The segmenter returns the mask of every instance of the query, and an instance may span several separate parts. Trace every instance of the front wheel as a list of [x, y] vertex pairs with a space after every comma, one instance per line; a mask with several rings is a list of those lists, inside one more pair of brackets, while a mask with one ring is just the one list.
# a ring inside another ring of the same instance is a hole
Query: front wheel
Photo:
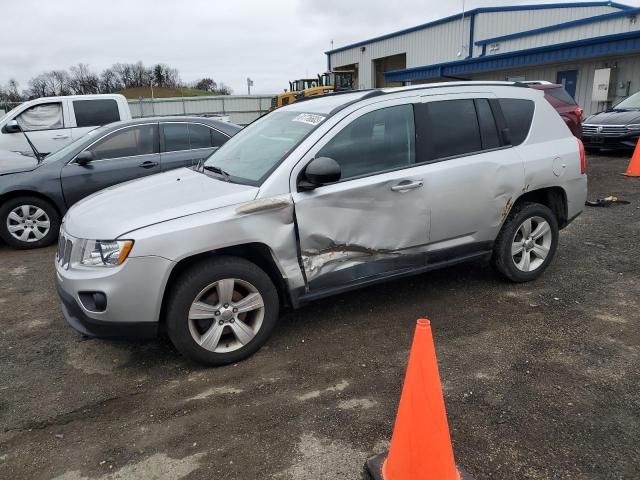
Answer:
[[44, 199], [32, 196], [26, 196], [10, 199], [0, 206], [0, 237], [10, 246], [20, 249], [30, 249], [43, 247], [51, 244], [56, 240], [60, 226], [60, 217], [54, 206]]
[[497, 270], [508, 279], [515, 282], [526, 282], [538, 278], [548, 266], [554, 257], [557, 248], [559, 233], [557, 221], [551, 210], [542, 204], [526, 202], [515, 206], [507, 218], [494, 246], [493, 261]]
[[277, 321], [279, 313], [279, 303], [278, 294], [268, 275], [254, 264], [243, 259], [234, 257], [213, 257], [183, 272], [173, 286], [167, 309], [167, 331], [172, 342], [183, 355], [201, 364], [214, 366], [237, 362], [255, 353], [268, 339]]

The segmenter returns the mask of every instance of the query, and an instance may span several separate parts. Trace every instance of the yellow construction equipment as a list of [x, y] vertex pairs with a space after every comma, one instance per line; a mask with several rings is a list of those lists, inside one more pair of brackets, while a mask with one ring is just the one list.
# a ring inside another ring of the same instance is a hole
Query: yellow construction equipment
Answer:
[[318, 86], [319, 82], [318, 78], [308, 79], [300, 79], [289, 82], [289, 90], [285, 89], [283, 93], [272, 98], [271, 103], [271, 110], [287, 105], [296, 101], [296, 95], [307, 89], [315, 88]]
[[353, 71], [335, 71], [318, 75], [316, 79], [301, 79], [293, 82], [289, 82], [290, 89], [272, 99], [272, 110], [289, 104], [301, 99], [334, 92], [349, 90], [353, 90]]

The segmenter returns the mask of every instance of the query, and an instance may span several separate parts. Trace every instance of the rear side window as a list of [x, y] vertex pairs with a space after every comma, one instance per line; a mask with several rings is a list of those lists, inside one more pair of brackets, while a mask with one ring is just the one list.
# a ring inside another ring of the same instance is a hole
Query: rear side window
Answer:
[[209, 127], [199, 124], [189, 124], [190, 144], [190, 149], [210, 148], [222, 146], [228, 139], [225, 135]]
[[58, 102], [35, 105], [29, 108], [19, 115], [16, 119], [18, 123], [23, 131], [35, 131], [57, 129], [64, 129], [63, 112], [62, 104]]
[[157, 130], [157, 124], [147, 124], [123, 129], [107, 136], [92, 146], [89, 150], [93, 152], [95, 159], [100, 160], [126, 157], [149, 154], [158, 153]]
[[499, 101], [506, 124], [510, 131], [511, 143], [514, 146], [520, 145], [527, 137], [531, 126], [534, 112], [534, 102], [529, 100], [519, 99], [499, 99]]
[[216, 130], [212, 129], [210, 130], [211, 136], [212, 146], [215, 147], [219, 147], [223, 145], [229, 138], [228, 136]]
[[167, 124], [163, 125], [164, 145], [164, 151], [167, 152], [190, 150], [189, 133], [189, 128], [187, 123], [176, 123], [174, 124]]
[[112, 99], [102, 99], [98, 100], [74, 100], [73, 105], [77, 127], [92, 127], [105, 125], [120, 120], [120, 117], [117, 102]]
[[426, 103], [416, 104], [416, 116], [418, 132], [418, 161], [423, 162], [476, 152], [482, 150], [480, 130], [473, 99], [434, 101]]
[[315, 157], [329, 157], [335, 160], [341, 167], [343, 180], [351, 178], [409, 166], [415, 163], [415, 139], [413, 107], [409, 104], [385, 108], [367, 113], [356, 119], [346, 126], [317, 153]]
[[572, 96], [562, 87], [558, 87], [556, 88], [550, 88], [544, 90], [545, 94], [549, 95], [562, 102], [567, 104], [574, 105], [578, 105]]

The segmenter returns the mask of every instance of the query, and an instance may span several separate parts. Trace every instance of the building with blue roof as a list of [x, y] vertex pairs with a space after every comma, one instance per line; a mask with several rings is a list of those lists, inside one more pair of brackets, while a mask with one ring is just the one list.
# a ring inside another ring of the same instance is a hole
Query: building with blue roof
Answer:
[[329, 69], [356, 71], [356, 84], [360, 89], [417, 84], [448, 80], [499, 80], [528, 81], [542, 80], [562, 84], [588, 114], [601, 110], [640, 90], [640, 9], [609, 0], [531, 5], [478, 8], [403, 30], [326, 51]]

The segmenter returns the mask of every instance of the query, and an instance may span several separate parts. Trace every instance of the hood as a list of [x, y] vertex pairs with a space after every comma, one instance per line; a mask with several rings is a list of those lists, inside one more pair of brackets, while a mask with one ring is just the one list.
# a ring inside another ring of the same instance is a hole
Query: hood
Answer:
[[36, 168], [39, 162], [34, 157], [32, 152], [30, 156], [27, 152], [19, 152], [4, 150], [0, 150], [0, 175], [23, 172], [30, 171]]
[[588, 124], [605, 125], [624, 125], [636, 123], [640, 123], [640, 111], [618, 111], [620, 112], [611, 111], [609, 112], [602, 112], [592, 115], [586, 119], [584, 123]]
[[227, 182], [187, 168], [184, 168], [150, 176], [111, 187], [96, 193], [75, 204], [67, 213], [64, 220], [64, 229], [71, 235], [78, 238], [107, 240], [116, 238], [128, 232], [154, 224], [202, 212], [249, 201], [255, 198], [258, 191], [256, 187]]

